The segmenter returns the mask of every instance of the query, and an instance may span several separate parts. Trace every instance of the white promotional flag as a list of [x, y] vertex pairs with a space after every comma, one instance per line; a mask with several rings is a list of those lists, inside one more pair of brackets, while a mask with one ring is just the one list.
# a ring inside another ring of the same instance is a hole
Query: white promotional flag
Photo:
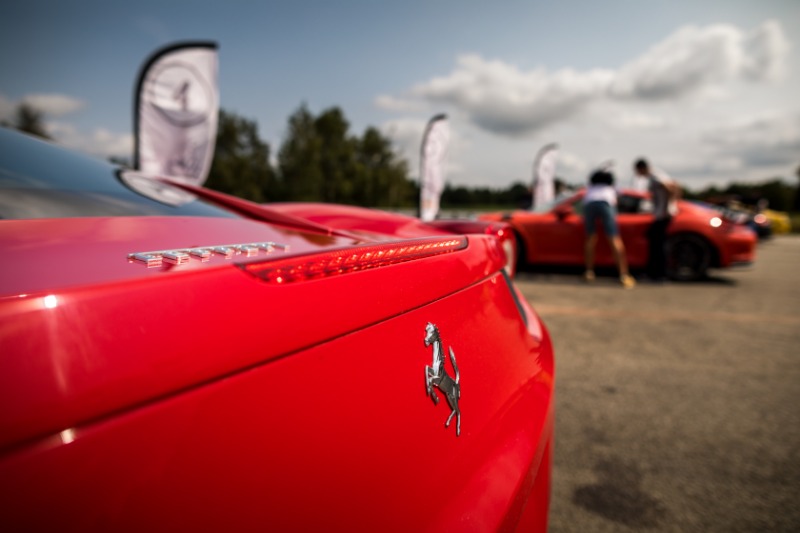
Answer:
[[450, 137], [450, 133], [446, 115], [440, 114], [430, 119], [426, 127], [421, 146], [420, 169], [420, 218], [424, 221], [431, 221], [435, 219], [439, 211], [440, 199], [445, 183], [444, 170]]
[[536, 209], [553, 201], [555, 197], [555, 174], [558, 152], [558, 145], [554, 143], [545, 146], [539, 151], [534, 162], [533, 193], [533, 208]]
[[219, 103], [217, 44], [212, 42], [187, 42], [169, 46], [154, 53], [142, 68], [137, 85], [135, 99], [135, 142], [134, 167], [144, 174], [178, 177], [193, 185], [202, 185], [206, 180], [214, 153], [216, 139]]

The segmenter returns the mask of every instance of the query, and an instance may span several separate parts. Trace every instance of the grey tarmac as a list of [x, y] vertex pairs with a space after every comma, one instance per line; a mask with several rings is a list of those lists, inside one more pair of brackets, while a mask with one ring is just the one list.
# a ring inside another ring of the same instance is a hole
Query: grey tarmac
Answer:
[[800, 236], [780, 236], [759, 244], [756, 263], [747, 269], [713, 271], [709, 279], [695, 283], [641, 284], [631, 290], [623, 290], [611, 272], [588, 285], [578, 273], [521, 272], [515, 281], [543, 319], [552, 335], [556, 354], [556, 450], [554, 462], [550, 524], [551, 532], [684, 531], [800, 531]]

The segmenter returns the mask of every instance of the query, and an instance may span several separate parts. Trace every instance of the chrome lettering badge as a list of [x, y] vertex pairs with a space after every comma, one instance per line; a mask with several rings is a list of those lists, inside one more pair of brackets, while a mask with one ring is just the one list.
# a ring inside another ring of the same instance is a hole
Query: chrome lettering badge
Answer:
[[460, 397], [460, 376], [452, 346], [449, 348], [450, 360], [455, 373], [455, 380], [446, 372], [442, 344], [438, 328], [433, 324], [429, 322], [425, 329], [426, 333], [424, 341], [426, 347], [433, 345], [433, 357], [432, 366], [425, 366], [425, 374], [427, 395], [431, 397], [434, 403], [438, 405], [439, 399], [433, 387], [438, 387], [445, 395], [451, 410], [450, 414], [445, 424], [447, 428], [455, 414], [457, 418], [457, 436], [460, 435], [461, 414], [458, 404]]
[[271, 242], [259, 242], [255, 243], [249, 243], [178, 249], [134, 253], [128, 254], [128, 261], [142, 264], [149, 268], [162, 266], [164, 262], [174, 265], [181, 265], [189, 262], [190, 258], [194, 258], [204, 262], [209, 261], [212, 255], [220, 255], [229, 259], [236, 255], [243, 255], [248, 258], [257, 255], [262, 251], [269, 253], [276, 250], [288, 251], [288, 245]]

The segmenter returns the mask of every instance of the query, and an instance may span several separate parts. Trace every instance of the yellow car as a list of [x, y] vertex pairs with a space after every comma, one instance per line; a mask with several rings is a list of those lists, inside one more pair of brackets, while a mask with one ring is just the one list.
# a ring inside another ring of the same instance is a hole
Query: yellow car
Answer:
[[763, 214], [770, 223], [770, 226], [773, 234], [786, 234], [791, 232], [791, 222], [788, 213], [765, 209], [759, 214]]

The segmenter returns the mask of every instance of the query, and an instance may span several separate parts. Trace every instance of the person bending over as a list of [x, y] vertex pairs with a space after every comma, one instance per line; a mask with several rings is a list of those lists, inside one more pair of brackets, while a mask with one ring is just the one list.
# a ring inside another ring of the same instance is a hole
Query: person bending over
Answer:
[[590, 176], [588, 189], [584, 197], [584, 210], [586, 237], [585, 246], [585, 269], [584, 278], [588, 281], [593, 281], [595, 277], [594, 270], [595, 252], [597, 241], [597, 229], [598, 223], [602, 225], [605, 234], [610, 242], [618, 269], [621, 283], [625, 288], [631, 288], [635, 286], [635, 281], [629, 273], [624, 244], [620, 236], [616, 218], [617, 195], [614, 186], [614, 175], [608, 170], [597, 170]]

